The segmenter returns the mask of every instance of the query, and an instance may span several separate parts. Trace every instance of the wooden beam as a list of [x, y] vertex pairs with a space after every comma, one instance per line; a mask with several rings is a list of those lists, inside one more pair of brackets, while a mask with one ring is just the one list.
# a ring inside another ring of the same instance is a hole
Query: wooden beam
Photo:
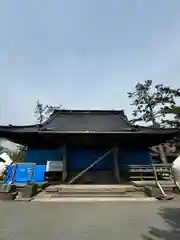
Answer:
[[115, 177], [118, 183], [120, 183], [121, 179], [120, 178], [119, 166], [118, 155], [118, 149], [117, 148], [113, 148], [113, 155], [114, 167], [114, 171]]

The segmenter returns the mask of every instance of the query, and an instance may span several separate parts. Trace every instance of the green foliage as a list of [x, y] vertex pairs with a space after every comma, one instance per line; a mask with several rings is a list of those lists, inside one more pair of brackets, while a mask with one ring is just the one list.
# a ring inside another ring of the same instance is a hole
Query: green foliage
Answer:
[[25, 158], [26, 154], [26, 150], [24, 149], [21, 150], [13, 152], [12, 156], [11, 154], [11, 160], [12, 158], [13, 162], [23, 162]]
[[168, 114], [172, 114], [179, 115], [180, 117], [180, 106], [174, 106], [174, 107], [167, 109], [166, 110], [167, 115]]
[[174, 106], [165, 110], [166, 112], [166, 114], [173, 114], [174, 116], [174, 118], [170, 120], [162, 120], [163, 124], [173, 127], [180, 128], [180, 106]]
[[36, 118], [39, 124], [40, 122], [40, 124], [43, 123], [54, 111], [55, 110], [62, 109], [62, 105], [56, 106], [48, 105], [50, 104], [46, 105], [42, 104], [38, 99], [36, 102], [36, 105], [34, 111], [34, 115]]
[[36, 101], [36, 106], [34, 110], [34, 114], [38, 122], [41, 123], [44, 121], [45, 115], [45, 107], [42, 103], [41, 104], [39, 100]]
[[163, 123], [162, 122], [157, 120], [161, 117], [165, 117], [167, 113], [167, 109], [173, 109], [174, 106], [175, 108], [175, 99], [180, 96], [180, 89], [173, 89], [169, 86], [164, 86], [163, 84], [155, 85], [153, 88], [152, 80], [145, 80], [145, 82], [143, 83], [137, 83], [135, 86], [135, 91], [133, 92], [128, 92], [128, 97], [132, 99], [133, 99], [133, 101], [131, 105], [135, 107], [134, 111], [133, 112], [133, 118], [132, 122], [134, 123], [139, 121], [143, 121], [147, 123], [151, 122], [153, 126], [161, 126], [159, 125]]

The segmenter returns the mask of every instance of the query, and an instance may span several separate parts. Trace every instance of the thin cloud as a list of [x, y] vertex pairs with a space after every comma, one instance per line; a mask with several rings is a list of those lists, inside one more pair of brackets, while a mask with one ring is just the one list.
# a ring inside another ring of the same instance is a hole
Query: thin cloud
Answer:
[[132, 89], [136, 82], [151, 78], [155, 83], [162, 83], [179, 87], [179, 67], [180, 49], [179, 45], [180, 37], [180, 18], [179, 14], [180, 2], [164, 0], [140, 1], [99, 0], [85, 1], [79, 0], [75, 1], [71, 0], [61, 1], [55, 0], [50, 2], [41, 0], [23, 1], [1, 1], [0, 6], [0, 78], [1, 88], [0, 101], [1, 109], [0, 124], [29, 124], [34, 123], [33, 109], [37, 100], [55, 105], [63, 104], [65, 108], [114, 109], [124, 109], [130, 117], [132, 109], [126, 93]]

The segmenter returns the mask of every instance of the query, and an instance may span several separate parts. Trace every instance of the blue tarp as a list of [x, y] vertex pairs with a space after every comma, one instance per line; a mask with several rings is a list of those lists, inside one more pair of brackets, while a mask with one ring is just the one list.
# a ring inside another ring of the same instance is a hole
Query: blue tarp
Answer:
[[[67, 170], [82, 170], [86, 168], [96, 160], [100, 157], [104, 155], [109, 149], [99, 149], [67, 148]], [[151, 164], [150, 155], [148, 149], [140, 149], [129, 147], [121, 148], [118, 155], [118, 159], [119, 165], [125, 167], [129, 165], [147, 165]], [[63, 153], [58, 149], [38, 149], [34, 150], [30, 148], [27, 152], [25, 160], [26, 163], [30, 162], [34, 162], [38, 165], [45, 165], [47, 162], [47, 160], [51, 160], [62, 161]], [[91, 169], [95, 170], [109, 170], [113, 168], [113, 154], [111, 153]]]
[[[67, 153], [68, 157], [67, 165], [68, 170], [82, 170], [86, 168], [90, 165], [100, 157], [104, 155], [108, 150], [108, 149], [103, 150], [95, 149], [78, 149], [72, 150], [74, 149], [69, 149], [68, 154]], [[113, 169], [113, 155], [114, 154], [110, 153], [101, 161], [94, 166], [93, 166], [91, 170], [109, 170]]]
[[46, 168], [46, 165], [36, 165], [34, 170], [33, 177], [33, 181], [39, 184], [45, 183], [44, 182]]
[[[16, 170], [13, 183], [16, 184], [25, 184], [29, 181], [32, 181], [38, 184], [40, 184], [44, 183], [44, 181], [46, 165], [36, 165], [34, 168], [33, 176], [31, 180], [31, 176], [33, 168], [33, 167], [31, 164], [27, 165], [22, 164], [18, 164]], [[14, 170], [14, 165], [11, 165], [7, 170], [6, 172], [5, 183], [8, 184], [11, 182], [12, 177]]]
[[150, 165], [151, 163], [151, 159], [150, 154], [148, 150], [144, 150], [128, 149], [123, 149], [119, 151], [119, 163], [120, 165], [125, 167], [129, 165]]
[[46, 165], [47, 161], [57, 161], [62, 159], [63, 153], [58, 149], [50, 150], [52, 149], [38, 149], [34, 150], [32, 149], [28, 149], [25, 157], [24, 162], [28, 163], [29, 161], [30, 163], [35, 162], [37, 166], [38, 165]]
[[11, 182], [12, 177], [14, 169], [14, 165], [12, 165], [6, 170], [5, 175], [5, 181], [4, 179], [5, 184], [10, 184]]

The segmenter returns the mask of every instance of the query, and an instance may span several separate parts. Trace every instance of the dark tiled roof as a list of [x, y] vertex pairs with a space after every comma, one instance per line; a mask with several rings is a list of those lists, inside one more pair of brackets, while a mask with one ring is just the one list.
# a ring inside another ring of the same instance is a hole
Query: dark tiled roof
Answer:
[[127, 119], [126, 115], [124, 115], [124, 111], [108, 110], [55, 110], [48, 120], [41, 124], [32, 125], [26, 126], [15, 126], [11, 125], [7, 126], [0, 126], [0, 133], [1, 137], [6, 137], [7, 139], [7, 134], [16, 133], [20, 134], [22, 133], [26, 133], [28, 134], [41, 132], [41, 133], [45, 132], [68, 133], [123, 133], [127, 134], [130, 133], [149, 134], [153, 135], [162, 134], [171, 134], [175, 133], [179, 131], [178, 129], [165, 129], [146, 127], [136, 126], [131, 124]]
[[56, 110], [47, 121], [42, 124], [27, 126], [0, 126], [0, 137], [6, 138], [17, 143], [27, 146], [38, 146], [42, 147], [52, 145], [52, 146], [66, 143], [74, 146], [74, 144], [78, 146], [87, 143], [97, 145], [106, 145], [119, 144], [123, 142], [130, 144], [143, 146], [141, 145], [152, 146], [173, 138], [179, 130], [177, 129], [165, 129], [145, 127], [135, 126], [128, 121], [123, 111], [102, 111], [93, 110], [89, 111], [77, 110]]
[[60, 110], [61, 111], [57, 111], [38, 129], [43, 130], [51, 130], [55, 131], [72, 132], [114, 132], [127, 131], [133, 129], [137, 128], [136, 127], [132, 125], [127, 121], [123, 111], [75, 111], [77, 110], [72, 111], [68, 111]]

